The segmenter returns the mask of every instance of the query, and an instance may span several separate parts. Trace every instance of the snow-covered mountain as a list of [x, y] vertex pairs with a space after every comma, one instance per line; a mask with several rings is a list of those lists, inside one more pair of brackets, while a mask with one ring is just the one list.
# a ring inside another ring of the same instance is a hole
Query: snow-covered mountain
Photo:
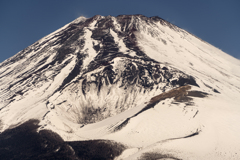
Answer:
[[[119, 149], [112, 151], [106, 159], [159, 159], [163, 158], [176, 159], [240, 159], [240, 139], [239, 135], [240, 127], [240, 61], [234, 58], [188, 32], [158, 17], [146, 17], [142, 15], [122, 15], [115, 17], [109, 16], [105, 17], [97, 15], [91, 18], [80, 17], [72, 22], [36, 42], [0, 64], [0, 128], [1, 132], [0, 141], [4, 144], [5, 135], [9, 135], [11, 131], [27, 124], [33, 125], [34, 134], [43, 136], [46, 131], [56, 135], [50, 138], [59, 136], [58, 143], [50, 141], [56, 149], [51, 150], [51, 154], [61, 155], [66, 153], [70, 154], [70, 159], [81, 158], [79, 145], [87, 147], [93, 141], [101, 146], [114, 146]], [[92, 156], [99, 155], [92, 152]], [[1, 148], [5, 153], [4, 146]], [[96, 148], [96, 145], [89, 148]]]

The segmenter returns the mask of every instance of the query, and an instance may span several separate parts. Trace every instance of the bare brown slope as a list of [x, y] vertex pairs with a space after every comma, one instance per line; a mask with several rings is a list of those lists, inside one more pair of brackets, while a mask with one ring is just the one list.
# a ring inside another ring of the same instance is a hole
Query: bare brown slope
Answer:
[[167, 92], [165, 92], [152, 98], [151, 97], [150, 104], [156, 103], [167, 98], [170, 98], [175, 97], [175, 100], [179, 100], [183, 97], [187, 95], [187, 91], [191, 89], [191, 86], [189, 85], [185, 85], [187, 86], [182, 86], [171, 90]]

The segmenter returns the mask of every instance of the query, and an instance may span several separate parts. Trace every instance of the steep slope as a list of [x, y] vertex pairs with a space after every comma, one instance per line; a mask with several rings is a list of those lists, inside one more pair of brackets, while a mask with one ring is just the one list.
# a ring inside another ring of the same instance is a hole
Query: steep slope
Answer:
[[[2, 131], [19, 125], [31, 119], [39, 119], [40, 130], [49, 129], [57, 133], [65, 140], [107, 139], [117, 141], [129, 147], [119, 158], [143, 158], [167, 156], [182, 159], [207, 159], [211, 158], [222, 159], [238, 158], [240, 140], [237, 136], [240, 126], [237, 122], [240, 118], [239, 100], [240, 94], [240, 61], [236, 59], [180, 28], [158, 17], [147, 17], [140, 15], [123, 15], [116, 17], [109, 16], [105, 17], [97, 15], [89, 19], [81, 17], [36, 42], [0, 64], [0, 117]], [[195, 143], [200, 143], [200, 147], [193, 147]], [[231, 136], [228, 141], [223, 139], [227, 136]]]

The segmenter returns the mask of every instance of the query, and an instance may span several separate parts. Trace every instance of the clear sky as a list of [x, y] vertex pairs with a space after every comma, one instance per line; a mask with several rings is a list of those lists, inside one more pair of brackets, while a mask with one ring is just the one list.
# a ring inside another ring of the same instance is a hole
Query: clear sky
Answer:
[[123, 14], [142, 14], [149, 17], [154, 16], [158, 16], [194, 34], [202, 39], [219, 48], [225, 52], [239, 59], [240, 59], [240, 0], [0, 0], [0, 62], [12, 56], [21, 50], [27, 47], [41, 38], [47, 35], [75, 19], [80, 16], [84, 16], [89, 18], [95, 15], [100, 15], [105, 16], [110, 15], [115, 16]]

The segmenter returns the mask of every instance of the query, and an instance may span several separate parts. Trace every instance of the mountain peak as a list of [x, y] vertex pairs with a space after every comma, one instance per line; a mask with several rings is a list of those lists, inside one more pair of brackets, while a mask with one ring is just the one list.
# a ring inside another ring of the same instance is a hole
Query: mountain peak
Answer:
[[[91, 139], [101, 139], [113, 140], [134, 148], [130, 148], [133, 158], [138, 158], [155, 150], [154, 146], [170, 155], [169, 150], [174, 150], [173, 157], [177, 159], [183, 159], [189, 156], [193, 159], [197, 159], [198, 153], [189, 139], [192, 139], [199, 143], [214, 140], [209, 148], [217, 149], [210, 152], [204, 151], [203, 156], [210, 154], [206, 159], [219, 156], [218, 153], [226, 150], [231, 155], [236, 153], [240, 143], [231, 148], [233, 142], [240, 142], [237, 136], [228, 142], [224, 141], [224, 135], [237, 135], [236, 128], [240, 130], [239, 122], [240, 117], [235, 113], [239, 113], [240, 79], [234, 71], [239, 70], [239, 64], [235, 59], [209, 44], [202, 41], [195, 36], [157, 16], [151, 17], [140, 15], [120, 15], [116, 17], [97, 15], [91, 18], [80, 17], [36, 42], [9, 59], [0, 64], [0, 128], [2, 132], [27, 122], [31, 119], [36, 119], [40, 126], [39, 130], [52, 130], [58, 134], [66, 141], [72, 140], [77, 141]], [[215, 130], [220, 132], [220, 138], [216, 140]], [[190, 146], [183, 149], [185, 142]], [[222, 113], [226, 114], [228, 118], [224, 119]], [[173, 146], [167, 146], [168, 141]], [[217, 119], [211, 118], [213, 114]], [[137, 148], [143, 148], [140, 152]], [[193, 155], [188, 153], [197, 153]]]
[[85, 21], [87, 18], [83, 16], [81, 16], [79, 17], [70, 23], [77, 23]]

